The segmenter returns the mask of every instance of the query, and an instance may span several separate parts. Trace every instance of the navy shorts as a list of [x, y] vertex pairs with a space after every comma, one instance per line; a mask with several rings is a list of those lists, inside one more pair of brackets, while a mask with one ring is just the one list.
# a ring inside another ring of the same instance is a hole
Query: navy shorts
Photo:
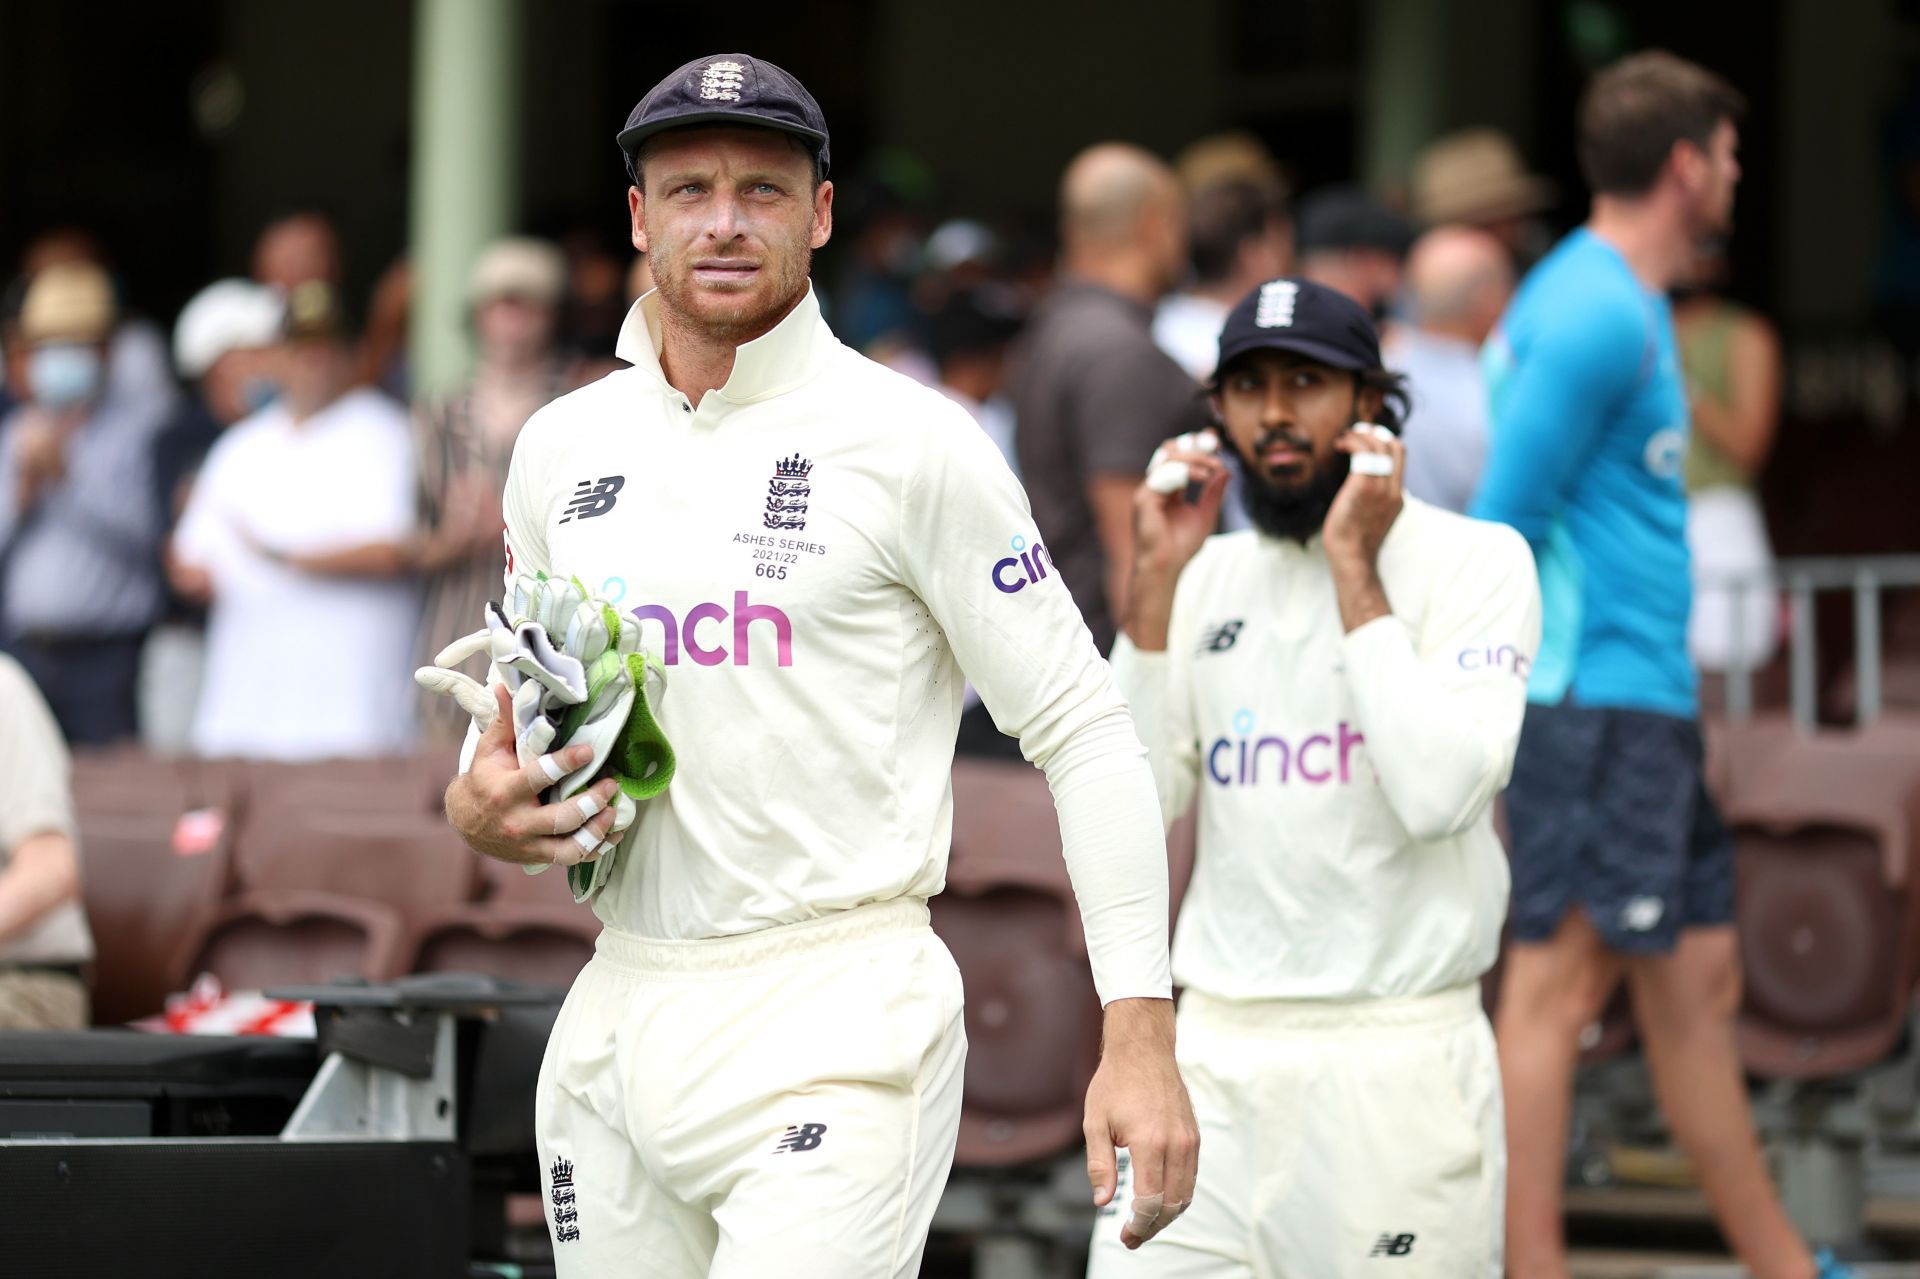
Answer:
[[1625, 953], [1668, 953], [1684, 928], [1731, 923], [1735, 909], [1732, 840], [1703, 783], [1703, 740], [1696, 722], [1662, 714], [1565, 704], [1528, 706], [1506, 800], [1512, 877], [1511, 933], [1519, 941], [1546, 941], [1573, 907], [1581, 907], [1612, 950]]

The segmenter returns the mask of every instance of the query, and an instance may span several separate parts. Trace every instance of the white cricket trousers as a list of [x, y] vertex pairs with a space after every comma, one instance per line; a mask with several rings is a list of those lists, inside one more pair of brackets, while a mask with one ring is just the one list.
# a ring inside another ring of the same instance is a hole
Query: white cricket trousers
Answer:
[[951, 1164], [960, 1118], [965, 1047], [960, 975], [919, 899], [898, 899], [731, 938], [687, 942], [648, 940], [607, 928], [563, 1005], [543, 1060], [536, 1097], [536, 1128], [546, 1213], [560, 1279], [768, 1279], [909, 1279], [917, 1274], [929, 1226]]
[[[1119, 1218], [1109, 1209], [1095, 1223], [1089, 1279], [1501, 1279], [1505, 1153], [1498, 1063], [1477, 986], [1463, 986], [1428, 996], [1355, 1002], [1228, 1002], [1187, 990], [1177, 1016], [1177, 1057], [1200, 1125], [1201, 1145], [1195, 1201], [1182, 1217], [1134, 1253], [1119, 1244]], [[1134, 1193], [1126, 1172], [1114, 1201], [1123, 1211]]]

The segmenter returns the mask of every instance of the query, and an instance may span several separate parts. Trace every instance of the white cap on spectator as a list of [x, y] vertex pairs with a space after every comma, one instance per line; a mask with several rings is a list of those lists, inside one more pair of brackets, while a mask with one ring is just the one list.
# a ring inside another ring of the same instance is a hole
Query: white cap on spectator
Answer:
[[286, 304], [278, 290], [243, 279], [231, 278], [217, 281], [196, 294], [179, 315], [174, 332], [174, 359], [181, 374], [188, 379], [200, 379], [222, 355], [232, 350], [263, 347], [279, 342], [285, 320]]
[[934, 271], [949, 271], [966, 263], [989, 264], [998, 251], [998, 241], [991, 230], [979, 222], [966, 219], [954, 219], [941, 224], [928, 238], [924, 247], [925, 266]]

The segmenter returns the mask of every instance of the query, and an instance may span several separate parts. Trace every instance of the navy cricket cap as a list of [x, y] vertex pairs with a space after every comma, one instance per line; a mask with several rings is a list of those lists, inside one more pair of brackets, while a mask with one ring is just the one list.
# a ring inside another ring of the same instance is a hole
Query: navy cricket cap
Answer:
[[642, 142], [657, 133], [674, 128], [702, 124], [732, 124], [773, 129], [800, 137], [816, 157], [822, 177], [829, 171], [829, 140], [825, 118], [817, 102], [800, 82], [777, 65], [743, 54], [724, 54], [692, 60], [660, 81], [634, 108], [616, 139], [627, 159], [628, 173], [636, 178], [634, 158]]
[[1358, 302], [1335, 289], [1301, 278], [1280, 278], [1261, 284], [1235, 305], [1227, 317], [1221, 333], [1217, 369], [1224, 370], [1235, 358], [1260, 349], [1286, 351], [1338, 369], [1360, 372], [1382, 367], [1378, 331], [1370, 314]]

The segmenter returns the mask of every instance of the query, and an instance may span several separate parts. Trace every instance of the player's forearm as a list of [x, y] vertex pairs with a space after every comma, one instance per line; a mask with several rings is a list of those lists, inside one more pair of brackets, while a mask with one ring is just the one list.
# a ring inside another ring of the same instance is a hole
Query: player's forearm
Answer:
[[1169, 655], [1163, 651], [1142, 650], [1127, 633], [1118, 638], [1110, 662], [1116, 685], [1129, 708], [1138, 735], [1146, 746], [1156, 785], [1164, 828], [1171, 825], [1187, 808], [1197, 776], [1172, 724], [1169, 709]]
[[1135, 562], [1126, 596], [1126, 611], [1122, 616], [1122, 629], [1136, 649], [1144, 653], [1162, 652], [1167, 648], [1171, 613], [1179, 573], [1157, 564]]
[[[1479, 817], [1505, 780], [1518, 731], [1521, 685], [1505, 695], [1484, 689], [1463, 691], [1447, 688], [1439, 672], [1419, 659], [1403, 624], [1385, 615], [1348, 634], [1344, 647], [1345, 678], [1372, 765], [1397, 816], [1415, 838], [1429, 841], [1458, 833]], [[1513, 704], [1496, 714], [1492, 703], [1502, 699]]]
[[1103, 1052], [1147, 1048], [1172, 1050], [1175, 1038], [1174, 1004], [1171, 999], [1145, 998], [1118, 999], [1107, 1005], [1104, 1014], [1102, 1040]]
[[1356, 555], [1336, 555], [1330, 552], [1329, 559], [1344, 632], [1349, 634], [1372, 621], [1391, 614], [1391, 608], [1373, 560]]
[[1046, 770], [1059, 818], [1064, 856], [1080, 909], [1096, 988], [1104, 1005], [1120, 1000], [1170, 998], [1171, 989], [1168, 952], [1169, 888], [1164, 830], [1153, 777], [1125, 707], [1117, 703], [1111, 712], [1081, 729], [1048, 763]]
[[24, 934], [57, 906], [80, 895], [77, 858], [71, 840], [64, 834], [48, 831], [25, 840], [15, 849], [5, 870], [0, 872], [0, 943]]
[[[1349, 639], [1346, 666], [1373, 762], [1400, 819], [1416, 837], [1435, 838], [1454, 832], [1477, 815], [1497, 786], [1497, 760], [1482, 739], [1487, 736], [1463, 698], [1450, 695], [1435, 673], [1417, 658], [1405, 629], [1395, 620], [1375, 564], [1359, 555], [1329, 553], [1342, 627]], [[1375, 623], [1380, 623], [1365, 635], [1356, 634]]]

